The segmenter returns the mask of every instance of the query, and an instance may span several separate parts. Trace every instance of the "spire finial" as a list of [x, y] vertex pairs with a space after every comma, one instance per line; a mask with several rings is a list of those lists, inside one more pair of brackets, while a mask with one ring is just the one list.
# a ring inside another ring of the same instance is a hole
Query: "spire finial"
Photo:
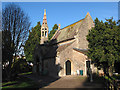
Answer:
[[46, 15], [46, 9], [44, 9], [44, 15]]

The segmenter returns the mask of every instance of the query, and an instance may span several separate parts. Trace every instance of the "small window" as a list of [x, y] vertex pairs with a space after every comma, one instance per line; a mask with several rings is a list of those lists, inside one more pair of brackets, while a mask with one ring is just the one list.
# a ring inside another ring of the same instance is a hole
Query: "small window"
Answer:
[[44, 30], [44, 28], [41, 29]]
[[47, 38], [47, 31], [45, 31], [45, 35]]
[[44, 32], [42, 32], [42, 36], [44, 36]]
[[47, 28], [44, 29], [47, 30]]

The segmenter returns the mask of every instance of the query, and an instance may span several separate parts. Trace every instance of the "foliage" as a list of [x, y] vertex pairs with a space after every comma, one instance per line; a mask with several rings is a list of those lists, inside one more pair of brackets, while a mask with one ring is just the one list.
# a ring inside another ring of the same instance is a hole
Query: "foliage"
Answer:
[[48, 36], [49, 41], [55, 33], [58, 28], [58, 26], [59, 25], [55, 24], [50, 32]]
[[[41, 31], [40, 32], [41, 28], [40, 22], [38, 22], [36, 26], [34, 28], [33, 27], [31, 32], [29, 32], [29, 36], [28, 39], [25, 44], [24, 50], [27, 62], [28, 61], [33, 62], [33, 58], [34, 50], [35, 46], [40, 43]], [[48, 36], [49, 41], [50, 40], [58, 28], [57, 24], [55, 24], [50, 32]]]
[[20, 77], [18, 78], [14, 81], [4, 82], [2, 84], [2, 89], [6, 89], [13, 88], [13, 89], [16, 88], [37, 88], [38, 86], [38, 84], [32, 80], [24, 77]]
[[9, 64], [7, 68], [6, 69], [7, 75], [6, 79], [7, 77], [10, 78], [11, 76], [11, 67], [12, 63], [13, 55], [19, 54], [22, 48], [21, 48], [25, 41], [27, 36], [27, 34], [29, 31], [30, 23], [28, 17], [20, 7], [14, 4], [10, 4], [6, 6], [2, 11], [2, 31], [3, 29], [2, 34], [3, 32], [2, 37], [2, 52], [3, 50], [2, 58], [3, 56], [2, 61], [2, 63], [5, 64], [7, 62], [9, 62]]
[[26, 40], [24, 50], [26, 58], [27, 61], [31, 61], [32, 63], [33, 59], [33, 54], [35, 46], [40, 43], [41, 31], [40, 32], [41, 28], [41, 25], [39, 21], [36, 26], [34, 28], [33, 27], [31, 32], [29, 32], [29, 36], [27, 42]]
[[21, 58], [17, 60], [15, 60], [17, 61], [13, 63], [12, 68], [12, 72], [16, 74], [27, 72], [32, 71], [32, 66], [28, 65], [26, 60]]
[[[13, 63], [12, 62], [11, 71], [11, 80], [17, 79], [15, 78], [19, 75], [18, 74], [32, 71], [32, 66], [28, 65], [25, 59], [20, 58], [18, 59]], [[7, 74], [6, 69], [9, 67], [7, 66], [3, 69], [2, 73], [3, 71], [2, 75], [4, 75], [2, 77], [4, 82], [5, 81], [7, 80], [6, 76]]]
[[20, 75], [28, 75], [33, 73], [31, 72], [27, 72], [23, 73], [18, 74]]
[[120, 60], [119, 62], [115, 62], [114, 66], [115, 70], [115, 72], [120, 74]]
[[120, 74], [116, 75], [114, 75], [111, 77], [115, 80], [120, 80]]
[[88, 36], [87, 34], [87, 39], [89, 43], [88, 47], [89, 47], [88, 53], [88, 57], [91, 58], [92, 62], [96, 63], [97, 66], [101, 66], [105, 68], [108, 68], [113, 67], [111, 68], [113, 71], [113, 68], [115, 61], [119, 61], [120, 59], [120, 29], [118, 25], [117, 25], [115, 21], [113, 21], [113, 18], [109, 19], [106, 19], [106, 22], [103, 23], [103, 21], [99, 21], [97, 17], [94, 22], [95, 22], [95, 27], [90, 30]]

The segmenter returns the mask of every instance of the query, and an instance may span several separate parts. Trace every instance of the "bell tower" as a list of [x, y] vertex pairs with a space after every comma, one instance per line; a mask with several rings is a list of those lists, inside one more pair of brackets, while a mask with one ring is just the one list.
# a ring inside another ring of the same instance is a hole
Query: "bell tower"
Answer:
[[41, 29], [41, 39], [40, 44], [44, 44], [44, 42], [48, 40], [48, 28], [46, 15], [46, 9], [44, 9], [44, 14], [43, 21]]

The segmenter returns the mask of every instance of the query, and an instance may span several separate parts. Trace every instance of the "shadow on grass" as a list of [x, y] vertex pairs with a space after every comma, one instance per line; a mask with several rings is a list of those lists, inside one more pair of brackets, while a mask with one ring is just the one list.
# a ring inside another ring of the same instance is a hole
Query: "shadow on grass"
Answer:
[[37, 89], [36, 86], [37, 88], [37, 83], [36, 83], [33, 81], [27, 78], [23, 77], [18, 77], [17, 76], [16, 81], [3, 82], [2, 85], [2, 89], [14, 89], [19, 88], [17, 89], [22, 88], [33, 88]]
[[14, 82], [3, 82], [5, 83], [1, 86], [4, 87], [14, 85], [15, 85], [19, 83], [16, 81], [12, 81]]
[[34, 88], [44, 88], [44, 87], [49, 85], [50, 83], [54, 82], [59, 79], [60, 79], [60, 77], [56, 77], [46, 76], [41, 76], [37, 74], [30, 74], [25, 76], [23, 76], [29, 78], [30, 79], [36, 83], [37, 83], [36, 87]]
[[101, 77], [94, 73], [93, 75], [92, 73], [92, 79], [93, 81], [91, 83], [90, 79], [91, 81], [90, 77], [86, 77], [85, 81], [81, 84], [83, 85], [79, 87], [76, 87], [76, 90], [80, 89], [78, 88], [89, 90], [97, 90], [95, 89], [105, 90], [106, 86], [105, 88], [105, 82], [103, 77], [101, 75]]

